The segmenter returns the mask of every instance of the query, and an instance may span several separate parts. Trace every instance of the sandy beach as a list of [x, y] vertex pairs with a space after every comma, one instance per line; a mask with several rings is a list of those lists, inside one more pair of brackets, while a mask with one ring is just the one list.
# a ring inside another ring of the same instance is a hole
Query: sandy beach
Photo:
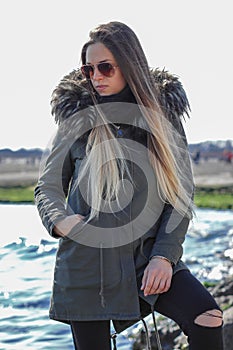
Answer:
[[37, 182], [39, 171], [39, 165], [28, 164], [25, 162], [26, 163], [21, 163], [17, 161], [10, 161], [12, 162], [2, 163], [0, 165], [0, 187], [7, 187], [28, 186], [32, 186]]
[[[197, 187], [233, 186], [233, 163], [228, 163], [222, 160], [213, 159], [203, 160], [202, 158], [199, 164], [192, 163], [193, 170], [195, 183]], [[35, 184], [38, 178], [39, 170], [39, 164], [35, 165], [31, 164], [21, 164], [13, 161], [10, 163], [4, 163], [0, 164], [0, 187], [30, 186]]]
[[214, 159], [205, 160], [201, 160], [199, 164], [192, 163], [193, 170], [195, 183], [197, 187], [226, 186], [233, 186], [233, 163], [227, 163], [226, 161], [220, 160], [214, 158]]

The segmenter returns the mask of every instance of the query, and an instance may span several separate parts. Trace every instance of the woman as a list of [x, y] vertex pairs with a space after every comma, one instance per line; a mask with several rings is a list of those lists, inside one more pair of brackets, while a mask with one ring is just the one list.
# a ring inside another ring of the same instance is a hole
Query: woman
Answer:
[[187, 336], [190, 350], [223, 350], [221, 334], [222, 312], [206, 289], [194, 278], [182, 260], [182, 246], [192, 214], [193, 183], [186, 140], [180, 117], [188, 112], [189, 105], [184, 91], [178, 79], [163, 71], [149, 69], [147, 61], [138, 39], [133, 31], [123, 23], [112, 22], [101, 25], [90, 32], [90, 39], [82, 48], [82, 67], [65, 76], [54, 92], [52, 98], [52, 111], [59, 126], [52, 150], [45, 162], [45, 167], [39, 179], [35, 192], [36, 203], [44, 225], [52, 236], [60, 239], [57, 253], [50, 313], [50, 318], [71, 324], [75, 348], [81, 350], [107, 350], [111, 348], [110, 335], [110, 319], [118, 333], [125, 329], [155, 310], [176, 321]]

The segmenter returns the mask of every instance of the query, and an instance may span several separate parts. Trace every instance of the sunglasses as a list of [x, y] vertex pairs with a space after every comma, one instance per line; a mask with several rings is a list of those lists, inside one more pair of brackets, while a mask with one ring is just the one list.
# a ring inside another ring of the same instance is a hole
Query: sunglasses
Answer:
[[95, 65], [83, 65], [81, 68], [82, 73], [85, 77], [86, 79], [90, 79], [93, 77], [95, 68], [96, 67], [101, 74], [106, 77], [111, 77], [113, 76], [115, 72], [115, 68], [119, 66], [115, 65], [111, 65], [113, 64], [106, 62], [102, 62], [104, 63], [99, 63]]

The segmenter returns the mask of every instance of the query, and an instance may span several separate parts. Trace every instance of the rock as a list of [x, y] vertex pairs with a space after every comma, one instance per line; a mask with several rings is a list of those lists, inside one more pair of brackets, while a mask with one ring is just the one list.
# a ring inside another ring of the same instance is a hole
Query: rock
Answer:
[[224, 346], [224, 350], [233, 350], [233, 306], [225, 311], [224, 312], [224, 321], [223, 332]]
[[141, 350], [145, 349], [146, 345], [146, 336], [145, 331], [142, 330], [138, 335], [138, 336], [133, 345], [132, 350]]
[[212, 287], [211, 292], [214, 296], [215, 297], [219, 297], [223, 295], [225, 296], [229, 296], [229, 295], [233, 296], [233, 280], [232, 276], [229, 276], [219, 283], [213, 288]]
[[189, 348], [187, 341], [187, 338], [182, 332], [178, 337], [174, 339], [174, 344], [176, 345], [172, 348], [170, 349], [179, 350], [188, 350]]
[[[169, 325], [165, 327], [162, 328], [159, 333], [161, 344], [162, 344], [163, 348], [168, 350], [172, 348], [173, 348], [174, 343], [174, 339], [178, 337], [181, 333], [181, 331], [179, 327], [175, 324], [173, 325]], [[152, 339], [154, 344], [157, 344], [155, 334], [155, 332], [153, 332], [152, 335], [151, 339]], [[157, 345], [155, 345], [154, 349], [157, 349]]]
[[222, 309], [225, 309], [223, 313], [223, 321], [224, 319], [223, 328], [223, 329], [224, 350], [233, 350], [233, 276], [229, 276], [220, 282], [213, 288], [211, 288], [211, 292], [215, 298], [217, 302]]

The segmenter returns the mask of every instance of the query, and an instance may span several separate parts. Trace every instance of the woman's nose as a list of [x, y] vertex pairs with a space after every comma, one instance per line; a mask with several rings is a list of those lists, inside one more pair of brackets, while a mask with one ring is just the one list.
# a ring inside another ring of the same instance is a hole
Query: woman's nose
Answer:
[[94, 69], [93, 75], [93, 79], [98, 80], [99, 80], [103, 79], [103, 75], [101, 73], [96, 66]]

